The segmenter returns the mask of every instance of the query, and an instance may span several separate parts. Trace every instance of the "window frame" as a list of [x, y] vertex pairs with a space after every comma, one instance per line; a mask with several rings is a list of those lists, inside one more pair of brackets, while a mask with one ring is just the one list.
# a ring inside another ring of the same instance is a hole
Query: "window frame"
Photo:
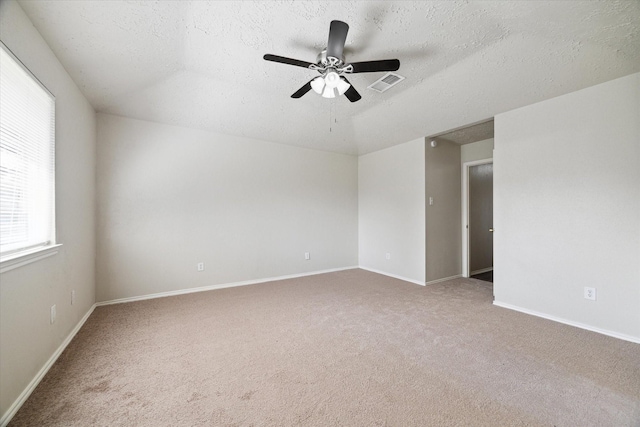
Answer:
[[53, 144], [52, 155], [51, 200], [49, 221], [51, 222], [50, 239], [46, 243], [22, 247], [7, 251], [3, 254], [0, 254], [0, 273], [2, 273], [40, 260], [57, 254], [62, 244], [57, 242], [56, 201], [56, 126], [57, 122], [56, 107], [56, 97], [2, 41], [0, 41], [0, 47], [32, 80], [51, 98], [53, 105], [52, 117], [53, 121], [53, 130], [51, 143]]

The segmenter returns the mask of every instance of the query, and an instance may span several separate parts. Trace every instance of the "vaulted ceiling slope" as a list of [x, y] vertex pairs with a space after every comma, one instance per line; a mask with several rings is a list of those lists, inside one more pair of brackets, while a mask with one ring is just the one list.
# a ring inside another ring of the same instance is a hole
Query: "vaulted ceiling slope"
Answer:
[[[485, 120], [509, 110], [640, 71], [640, 1], [416, 1], [410, 2], [312, 1], [21, 1], [21, 6], [97, 111], [317, 149], [354, 154], [362, 154]], [[336, 18], [350, 24], [345, 51], [347, 62], [393, 58], [401, 59], [398, 73], [407, 79], [382, 94], [365, 88], [385, 73], [351, 75], [349, 79], [362, 95], [362, 100], [353, 104], [343, 97], [328, 101], [312, 92], [297, 100], [289, 96], [318, 72], [262, 60], [265, 52], [312, 62], [326, 45], [330, 21]]]

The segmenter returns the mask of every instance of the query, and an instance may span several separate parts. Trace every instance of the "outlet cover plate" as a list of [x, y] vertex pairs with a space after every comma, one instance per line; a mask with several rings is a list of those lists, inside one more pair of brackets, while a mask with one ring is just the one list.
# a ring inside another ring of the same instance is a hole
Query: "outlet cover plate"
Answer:
[[584, 298], [587, 299], [592, 300], [596, 300], [596, 288], [589, 287], [585, 287], [584, 290]]

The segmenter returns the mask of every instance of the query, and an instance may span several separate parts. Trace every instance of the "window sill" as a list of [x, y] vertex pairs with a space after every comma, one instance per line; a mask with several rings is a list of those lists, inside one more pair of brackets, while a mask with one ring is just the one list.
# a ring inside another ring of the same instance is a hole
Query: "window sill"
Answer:
[[40, 260], [57, 254], [59, 248], [63, 245], [61, 244], [49, 245], [51, 246], [42, 247], [23, 252], [10, 255], [0, 261], [0, 274]]

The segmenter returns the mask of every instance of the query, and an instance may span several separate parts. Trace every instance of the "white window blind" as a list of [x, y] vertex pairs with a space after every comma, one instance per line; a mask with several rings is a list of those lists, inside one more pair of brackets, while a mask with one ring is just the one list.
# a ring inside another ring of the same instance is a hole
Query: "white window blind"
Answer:
[[0, 55], [0, 257], [5, 258], [36, 247], [53, 245], [55, 241], [54, 190], [55, 99], [5, 47], [1, 44]]

